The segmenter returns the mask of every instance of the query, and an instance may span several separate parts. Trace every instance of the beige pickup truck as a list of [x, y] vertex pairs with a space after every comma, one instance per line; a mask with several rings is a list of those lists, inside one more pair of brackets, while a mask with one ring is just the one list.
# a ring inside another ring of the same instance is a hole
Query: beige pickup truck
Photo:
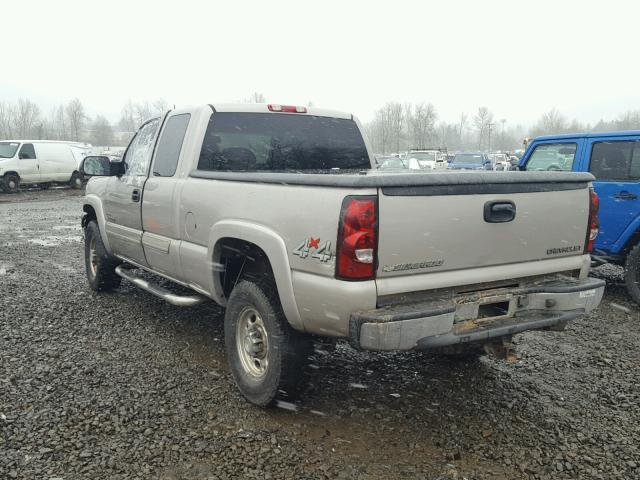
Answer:
[[[304, 364], [314, 338], [345, 338], [356, 348], [366, 350], [448, 349], [460, 353], [477, 354], [481, 346], [504, 347], [513, 334], [527, 330], [560, 329], [570, 320], [594, 309], [602, 298], [604, 282], [588, 277], [591, 246], [597, 232], [597, 200], [590, 186], [591, 174], [560, 172], [467, 172], [377, 171], [371, 168], [373, 158], [356, 119], [350, 114], [315, 108], [274, 105], [208, 105], [170, 111], [141, 125], [119, 164], [96, 156], [85, 161], [81, 170], [88, 177], [84, 210], [86, 272], [90, 286], [97, 291], [114, 290], [123, 278], [175, 305], [188, 306], [211, 300], [226, 308], [224, 331], [229, 364], [239, 389], [249, 401], [265, 407], [281, 396], [293, 396], [301, 385]], [[143, 271], [163, 277], [184, 288], [169, 290]]]

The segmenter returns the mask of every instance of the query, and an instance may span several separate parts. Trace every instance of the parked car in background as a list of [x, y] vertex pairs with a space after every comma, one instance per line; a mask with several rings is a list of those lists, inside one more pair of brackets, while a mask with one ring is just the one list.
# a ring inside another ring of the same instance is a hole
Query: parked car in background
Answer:
[[407, 169], [408, 165], [406, 161], [398, 157], [393, 157], [383, 160], [381, 164], [380, 162], [378, 167], [380, 170], [403, 169]]
[[596, 263], [608, 262], [624, 266], [626, 287], [633, 300], [640, 304], [640, 131], [621, 131], [617, 132], [556, 135], [538, 137], [531, 142], [520, 163], [520, 169], [528, 171], [563, 171], [588, 172], [595, 176], [594, 187], [599, 199], [599, 213], [600, 231], [595, 241], [594, 250], [592, 255]]
[[465, 153], [457, 153], [449, 165], [449, 169], [466, 170], [482, 170], [486, 169], [491, 170], [493, 166], [492, 162], [486, 153], [481, 152], [469, 152]]
[[30, 185], [37, 184], [47, 189], [51, 184], [66, 184], [74, 188], [81, 188], [83, 184], [79, 169], [78, 161], [73, 150], [78, 144], [65, 142], [32, 140], [10, 140], [0, 142], [0, 185], [5, 192], [10, 193], [18, 192], [20, 185]]
[[439, 170], [443, 170], [447, 168], [446, 153], [436, 149], [426, 149], [422, 150], [411, 150], [407, 153], [406, 158], [408, 161], [409, 168], [414, 169]]
[[509, 157], [506, 153], [496, 152], [498, 153], [489, 153], [488, 157], [492, 162], [493, 170], [502, 171], [506, 171], [511, 169], [511, 163]]

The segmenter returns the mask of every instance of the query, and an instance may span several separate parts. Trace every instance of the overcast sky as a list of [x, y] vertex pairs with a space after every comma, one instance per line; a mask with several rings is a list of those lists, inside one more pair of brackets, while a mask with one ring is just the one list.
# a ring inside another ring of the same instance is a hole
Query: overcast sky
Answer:
[[164, 99], [177, 105], [238, 101], [258, 90], [274, 103], [307, 104], [350, 111], [365, 121], [370, 120], [375, 109], [390, 100], [405, 102], [432, 101], [442, 119], [454, 122], [461, 112], [473, 113], [480, 106], [489, 106], [497, 119], [506, 118], [510, 124], [533, 122], [545, 111], [555, 107], [567, 116], [591, 122], [616, 117], [621, 111], [640, 108], [640, 60], [640, 1], [599, 1], [414, 1], [262, 1], [150, 2], [109, 0], [55, 1], [4, 0], [2, 34], [5, 56], [0, 83], [0, 101], [28, 97], [47, 107], [79, 96], [91, 114], [104, 113], [115, 122], [125, 101]]

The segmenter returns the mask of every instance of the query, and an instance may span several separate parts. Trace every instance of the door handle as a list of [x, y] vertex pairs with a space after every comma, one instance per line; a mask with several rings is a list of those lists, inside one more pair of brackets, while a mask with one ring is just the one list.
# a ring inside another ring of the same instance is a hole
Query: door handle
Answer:
[[514, 220], [516, 213], [516, 207], [513, 201], [490, 201], [485, 203], [484, 208], [484, 220], [489, 223], [505, 223]]
[[133, 202], [139, 202], [140, 200], [140, 190], [136, 189], [135, 188], [132, 192], [131, 198]]
[[633, 200], [637, 199], [637, 195], [627, 191], [621, 191], [617, 193], [612, 196], [617, 199]]

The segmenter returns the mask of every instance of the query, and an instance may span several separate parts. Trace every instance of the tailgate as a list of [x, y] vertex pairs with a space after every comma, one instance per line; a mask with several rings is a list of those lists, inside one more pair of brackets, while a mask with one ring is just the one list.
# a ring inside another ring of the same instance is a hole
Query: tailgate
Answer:
[[586, 181], [554, 183], [540, 181], [532, 183], [504, 183], [504, 179], [498, 179], [499, 183], [484, 182], [479, 184], [467, 183], [405, 187], [383, 187], [379, 189], [379, 215], [378, 278], [441, 271], [458, 270], [577, 255], [583, 255], [589, 215], [589, 185]]

